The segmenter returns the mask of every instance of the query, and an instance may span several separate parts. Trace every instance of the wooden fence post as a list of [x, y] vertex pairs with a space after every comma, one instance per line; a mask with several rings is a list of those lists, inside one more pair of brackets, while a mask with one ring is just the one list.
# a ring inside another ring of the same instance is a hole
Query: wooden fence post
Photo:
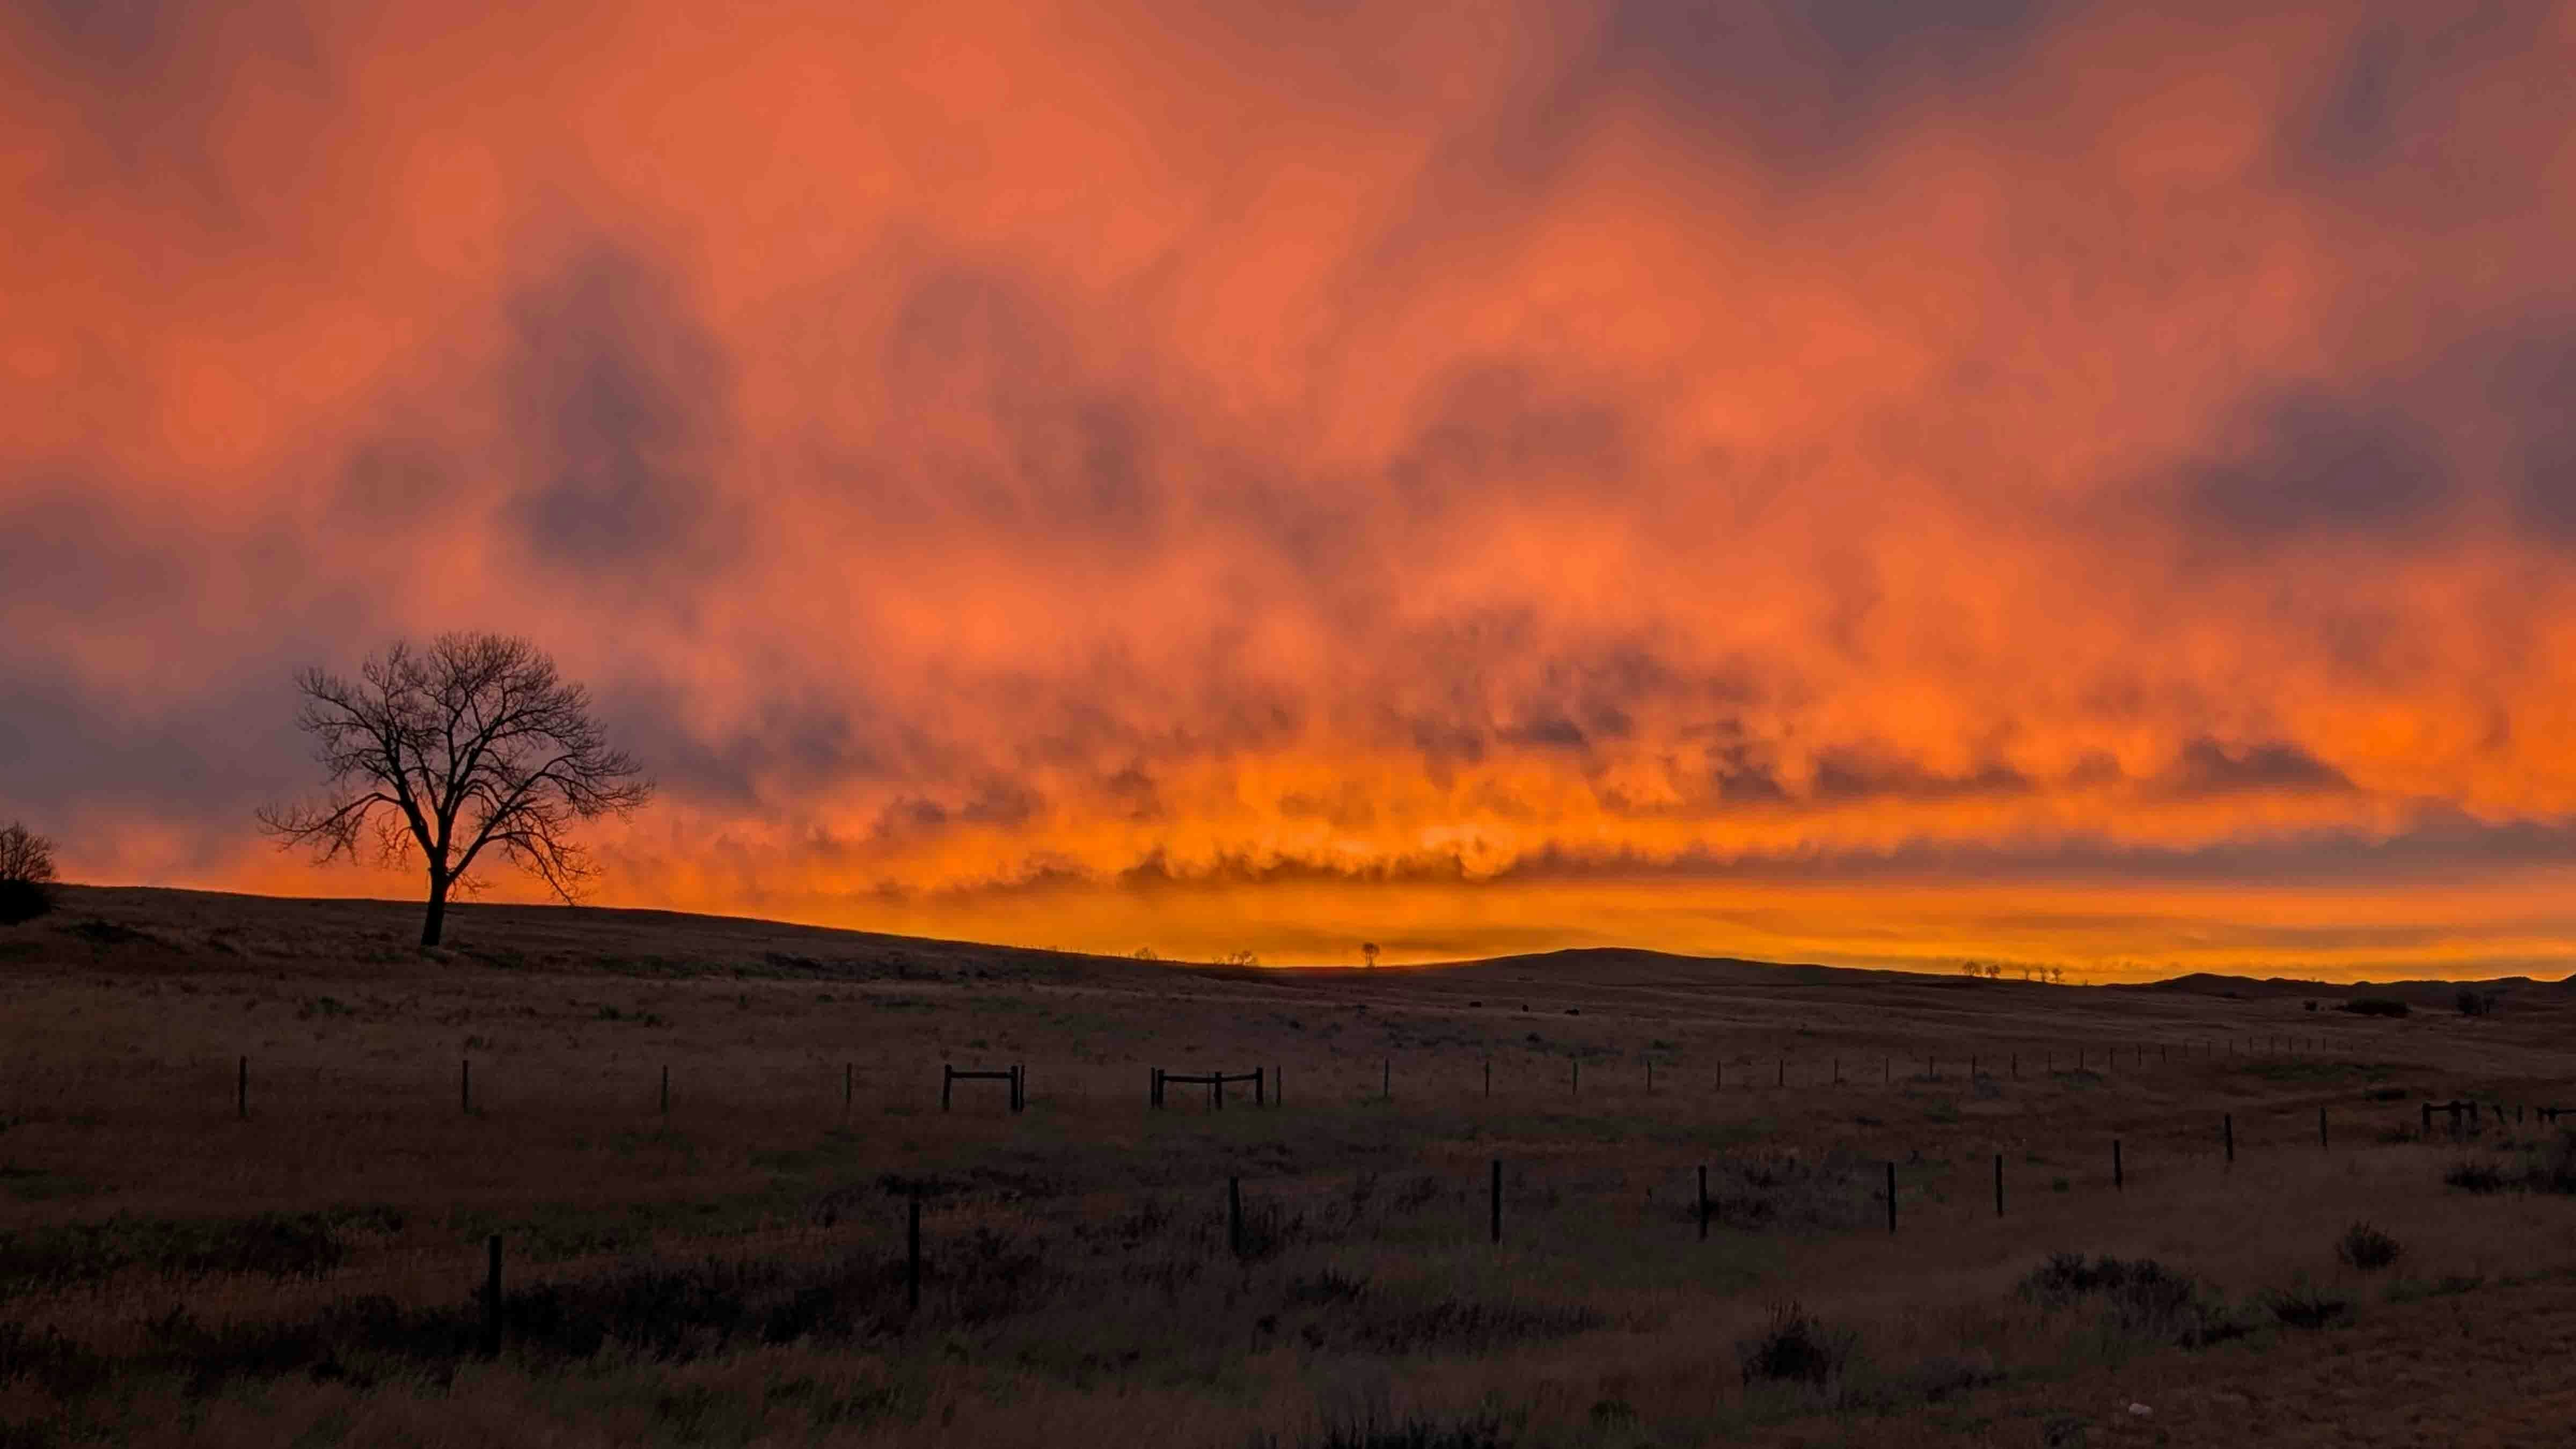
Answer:
[[661, 1067], [659, 1103], [660, 1115], [668, 1116], [670, 1097], [670, 1071], [668, 1065]]
[[1268, 1084], [1264, 1068], [1256, 1066], [1253, 1076], [1255, 1091], [1255, 1104], [1257, 1108], [1266, 1108], [1268, 1104]]
[[237, 1115], [239, 1120], [247, 1121], [247, 1058], [245, 1054], [239, 1061], [237, 1079]]
[[2124, 1172], [2120, 1139], [2114, 1138], [2112, 1144], [2112, 1151], [2115, 1191], [2124, 1190]]
[[1489, 1204], [1490, 1218], [1490, 1241], [1498, 1246], [1502, 1240], [1502, 1165], [1499, 1159], [1493, 1159], [1490, 1164]]
[[1491, 1060], [1488, 1056], [1483, 1062], [1483, 1096], [1490, 1100], [1491, 1092]]
[[1579, 1097], [1580, 1058], [1570, 1058], [1570, 1094]]
[[845, 1122], [851, 1111], [854, 1093], [854, 1064], [845, 1062], [844, 1081], [844, 1116]]
[[1885, 1174], [1888, 1230], [1891, 1235], [1896, 1234], [1897, 1227], [1896, 1166], [1892, 1160], [1885, 1164]]
[[1653, 1063], [1650, 1057], [1645, 1063], [1646, 1090], [1650, 1095], [1653, 1090]]
[[1229, 1248], [1231, 1255], [1240, 1260], [1244, 1254], [1243, 1231], [1243, 1219], [1239, 1176], [1230, 1176], [1228, 1180], [1228, 1194]]
[[470, 1099], [470, 1059], [462, 1059], [460, 1063], [460, 1115], [471, 1115]]
[[1710, 1214], [1707, 1181], [1707, 1166], [1703, 1164], [1698, 1167], [1698, 1237], [1703, 1242], [1708, 1238]]
[[2223, 1115], [2223, 1133], [2226, 1161], [2231, 1167], [2235, 1157], [2235, 1152], [2232, 1125], [2232, 1113]]
[[2321, 1149], [2326, 1149], [2330, 1147], [2327, 1111], [2326, 1107], [2320, 1106], [2318, 1113], [2318, 1121], [2320, 1145]]
[[1391, 1088], [1391, 1057], [1382, 1059], [1382, 1099], [1390, 1104], [1392, 1099]]
[[1785, 1059], [1780, 1059], [1777, 1063], [1775, 1079], [1775, 1087], [1785, 1087]]
[[487, 1244], [487, 1271], [484, 1298], [484, 1318], [481, 1348], [483, 1358], [497, 1358], [501, 1350], [503, 1310], [502, 1239], [499, 1234], [491, 1234]]
[[1994, 1155], [1994, 1191], [1995, 1213], [1999, 1219], [2004, 1216], [2004, 1158], [2000, 1152]]

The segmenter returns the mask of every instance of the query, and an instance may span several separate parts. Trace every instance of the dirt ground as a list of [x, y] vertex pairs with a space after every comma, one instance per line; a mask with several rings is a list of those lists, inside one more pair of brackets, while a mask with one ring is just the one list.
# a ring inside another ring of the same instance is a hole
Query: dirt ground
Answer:
[[[1692, 1444], [2561, 1444], [2574, 1371], [2559, 1356], [2576, 1304], [2576, 1151], [2533, 1109], [2575, 1103], [2564, 1056], [2576, 993], [2522, 982], [2472, 1016], [2441, 986], [2406, 987], [2403, 1019], [2338, 1011], [2355, 989], [2208, 980], [2183, 989], [2089, 989], [1591, 952], [1407, 970], [1232, 971], [640, 912], [463, 906], [445, 950], [421, 952], [414, 906], [73, 887], [55, 916], [0, 931], [0, 1416], [0, 1443]], [[2048, 1291], [2052, 1254], [2156, 1265], [2155, 1290]], [[1150, 1070], [1262, 1072], [1262, 1101], [1177, 1085], [1148, 1107]], [[482, 1358], [484, 1255], [496, 1234], [506, 1257], [501, 1354]], [[963, 1081], [941, 1111], [941, 1067], [1025, 1066], [1029, 1106], [1012, 1114], [1002, 1082]], [[2392, 1263], [2357, 1267], [2337, 1250], [2364, 1220], [2396, 1246]], [[2424, 1102], [2479, 1101], [2477, 1128], [2425, 1130]], [[922, 1211], [920, 1307], [912, 1307], [908, 1213]]]

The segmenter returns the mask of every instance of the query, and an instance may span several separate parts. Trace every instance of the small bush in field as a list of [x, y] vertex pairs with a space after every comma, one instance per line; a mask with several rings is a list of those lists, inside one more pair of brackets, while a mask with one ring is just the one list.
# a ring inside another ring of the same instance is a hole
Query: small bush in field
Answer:
[[2322, 1329], [2342, 1320], [2349, 1315], [2350, 1305], [2346, 1300], [2331, 1297], [2301, 1281], [2295, 1287], [2275, 1293], [2269, 1302], [2275, 1318], [2286, 1326], [2308, 1330]]
[[2403, 1254], [2402, 1244], [2368, 1222], [2357, 1221], [2349, 1226], [2337, 1242], [2337, 1259], [2346, 1266], [2363, 1271], [2373, 1271], [2390, 1266]]
[[2471, 1192], [2483, 1194], [2501, 1191], [2507, 1184], [2501, 1171], [2494, 1164], [2472, 1160], [2464, 1160], [2454, 1164], [2446, 1173], [2443, 1181], [2449, 1186]]
[[2101, 1255], [2089, 1261], [2080, 1253], [2058, 1253], [2024, 1279], [2019, 1290], [2024, 1298], [2052, 1311], [2097, 1298], [2118, 1330], [2191, 1348], [2240, 1336], [2244, 1330], [2221, 1306], [2207, 1299], [2196, 1279], [2149, 1259], [2124, 1260]]
[[1857, 1357], [1857, 1334], [1821, 1323], [1795, 1303], [1776, 1307], [1763, 1331], [1738, 1343], [1738, 1359], [1744, 1383], [1783, 1382], [1821, 1385], [1840, 1377]]

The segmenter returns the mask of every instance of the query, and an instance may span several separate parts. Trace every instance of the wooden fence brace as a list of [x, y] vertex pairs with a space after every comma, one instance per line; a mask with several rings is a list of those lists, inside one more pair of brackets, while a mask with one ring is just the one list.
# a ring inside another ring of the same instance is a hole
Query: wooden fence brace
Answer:
[[1892, 1236], [1897, 1232], [1896, 1164], [1889, 1160], [1885, 1165], [1887, 1216], [1888, 1231]]
[[2124, 1169], [2120, 1139], [2114, 1138], [2112, 1142], [2112, 1153], [2115, 1191], [2124, 1190]]
[[2226, 1162], [2231, 1166], [2235, 1158], [2235, 1150], [2232, 1126], [2232, 1113], [2223, 1114], [2223, 1136]]
[[2004, 1155], [1997, 1152], [1994, 1156], [1994, 1191], [1995, 1213], [1999, 1219], [2004, 1216]]
[[247, 1055], [240, 1057], [237, 1075], [237, 1116], [239, 1120], [247, 1121]]
[[908, 1201], [907, 1224], [907, 1311], [918, 1312], [920, 1304], [921, 1262], [921, 1188], [916, 1184], [911, 1190]]
[[502, 1237], [497, 1233], [489, 1236], [487, 1244], [487, 1270], [484, 1297], [484, 1317], [481, 1347], [483, 1358], [498, 1358], [502, 1344], [503, 1300], [502, 1257]]
[[1498, 1246], [1502, 1240], [1502, 1165], [1499, 1159], [1493, 1159], [1490, 1164], [1489, 1202], [1490, 1220], [1490, 1241]]
[[1239, 1260], [1244, 1256], [1243, 1218], [1239, 1176], [1228, 1176], [1228, 1215], [1229, 1251], [1232, 1256]]
[[1703, 1164], [1698, 1167], [1698, 1240], [1705, 1242], [1708, 1236], [1710, 1214], [1707, 1184], [1707, 1166]]

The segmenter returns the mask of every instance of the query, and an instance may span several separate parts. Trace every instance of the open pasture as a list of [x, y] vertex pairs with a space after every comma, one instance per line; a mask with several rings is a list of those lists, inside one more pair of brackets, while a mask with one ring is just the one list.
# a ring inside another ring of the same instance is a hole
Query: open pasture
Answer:
[[[2576, 1104], [2561, 1051], [2576, 996], [2526, 984], [2476, 1018], [2425, 992], [2403, 1020], [2334, 1011], [2346, 992], [2094, 990], [1587, 952], [1422, 970], [1226, 971], [646, 913], [461, 907], [448, 950], [411, 947], [412, 907], [76, 888], [56, 916], [0, 934], [0, 1442], [1186, 1444], [2411, 1443], [2475, 1406], [2484, 1442], [2549, 1442], [2576, 1379], [2547, 1349], [2576, 1311], [2576, 1156], [2531, 1109]], [[1263, 1073], [1262, 1093], [1173, 1084], [1151, 1105], [1151, 1072]], [[2483, 1103], [2477, 1129], [2423, 1131], [2425, 1101]], [[942, 1111], [942, 1067], [1024, 1072], [1024, 1111], [1005, 1080], [960, 1080]], [[2520, 1426], [2481, 1394], [2501, 1374], [2515, 1384]], [[486, 1254], [497, 1235], [505, 1274], [494, 1323]], [[2364, 1219], [2394, 1247], [2384, 1262], [2351, 1229]]]

